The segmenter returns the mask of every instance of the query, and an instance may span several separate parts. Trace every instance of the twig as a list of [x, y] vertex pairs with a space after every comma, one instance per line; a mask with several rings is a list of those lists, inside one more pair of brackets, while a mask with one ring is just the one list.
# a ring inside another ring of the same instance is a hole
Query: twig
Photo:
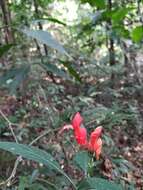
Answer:
[[[2, 111], [1, 109], [0, 112], [1, 115], [5, 120], [8, 124], [8, 126], [16, 143], [18, 144], [18, 141], [13, 129], [12, 125], [16, 125], [10, 122], [10, 121]], [[0, 184], [1, 185], [5, 184], [9, 182], [10, 182], [10, 181], [15, 175], [18, 164], [22, 159], [22, 158], [20, 155], [16, 160], [14, 166], [14, 167], [10, 176], [7, 180], [1, 183]]]
[[10, 183], [11, 179], [15, 177], [16, 172], [19, 162], [23, 161], [22, 160], [22, 156], [18, 156], [16, 160], [11, 174], [7, 180], [1, 183], [0, 182], [0, 186], [5, 184], [9, 184], [10, 187]]
[[97, 120], [98, 119], [94, 119], [86, 123], [86, 127], [88, 125], [92, 125], [91, 124], [96, 122]]
[[7, 121], [8, 125], [9, 128], [16, 143], [18, 143], [18, 141], [13, 129], [12, 125], [14, 125], [14, 124], [10, 122], [10, 121], [2, 111], [1, 109], [0, 112], [0, 113], [3, 118]]
[[52, 183], [46, 180], [39, 178], [37, 178], [37, 180], [47, 184], [51, 186], [56, 190], [59, 188], [55, 187], [57, 186]]
[[32, 141], [29, 145], [32, 145], [38, 141], [38, 140], [51, 132], [51, 130], [47, 130], [45, 131], [39, 136]]

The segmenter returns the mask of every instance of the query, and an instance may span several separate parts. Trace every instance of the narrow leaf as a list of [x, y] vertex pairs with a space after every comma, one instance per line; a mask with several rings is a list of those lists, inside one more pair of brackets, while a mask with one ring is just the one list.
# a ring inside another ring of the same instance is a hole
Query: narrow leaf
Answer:
[[72, 181], [60, 167], [60, 165], [54, 159], [51, 155], [43, 150], [39, 149], [38, 148], [26, 145], [14, 143], [12, 142], [0, 142], [0, 149], [2, 149], [11, 152], [13, 154], [20, 155], [25, 158], [29, 160], [31, 160], [44, 164], [46, 166], [56, 170], [57, 171], [66, 177], [71, 184], [76, 188], [73, 182]]
[[21, 178], [20, 176], [20, 182], [19, 183], [18, 190], [25, 190], [28, 186], [28, 181], [27, 177], [22, 176]]
[[60, 43], [54, 39], [51, 34], [46, 31], [40, 30], [32, 30], [25, 28], [27, 29], [22, 30], [22, 32], [28, 36], [33, 38], [44, 44], [45, 44], [50, 47], [55, 49], [61, 53], [62, 54], [68, 55], [66, 51], [65, 50], [62, 45], [58, 44]]
[[67, 26], [65, 23], [55, 18], [50, 17], [46, 18], [46, 19], [52, 22], [60, 24], [64, 26]]
[[80, 183], [78, 187], [78, 190], [88, 190], [86, 189], [91, 190], [123, 190], [121, 186], [121, 185], [114, 183], [110, 181], [106, 180], [102, 178], [89, 178], [85, 179], [81, 182]]
[[72, 67], [70, 62], [59, 60], [61, 64], [62, 63], [68, 70], [68, 71], [71, 75], [72, 76], [78, 81], [81, 82], [80, 76], [79, 75], [73, 67]]
[[34, 20], [33, 19], [32, 24], [35, 24], [40, 23], [38, 22], [45, 24], [43, 23], [47, 23], [47, 21], [49, 21], [55, 23], [60, 24], [64, 26], [67, 26], [65, 23], [55, 18], [51, 17], [46, 17], [48, 18], [37, 19], [39, 20]]

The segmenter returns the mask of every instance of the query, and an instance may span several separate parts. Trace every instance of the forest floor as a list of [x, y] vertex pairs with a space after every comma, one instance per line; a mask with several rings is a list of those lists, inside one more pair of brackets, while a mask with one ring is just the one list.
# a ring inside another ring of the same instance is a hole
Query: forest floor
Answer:
[[[134, 129], [121, 130], [121, 128], [117, 128], [109, 131], [111, 137], [120, 151], [120, 155], [124, 157], [127, 160], [133, 165], [133, 170], [124, 174], [124, 175], [120, 177], [127, 183], [131, 183], [133, 180], [136, 184], [136, 189], [138, 190], [142, 190], [143, 188], [143, 141], [142, 134], [137, 134]], [[30, 93], [28, 96], [25, 96], [19, 98], [21, 99], [16, 99], [15, 97], [7, 95], [8, 94], [3, 92], [5, 91], [1, 91], [0, 94], [0, 110], [9, 118], [14, 117], [16, 112], [20, 110], [21, 107], [29, 102], [32, 102]], [[103, 162], [105, 167], [100, 169], [105, 171], [103, 171], [104, 176], [111, 178], [112, 169], [112, 165], [111, 161], [107, 159], [106, 161], [106, 158]], [[8, 129], [1, 129], [1, 131], [0, 140], [4, 141], [5, 140], [10, 141], [13, 139], [12, 138], [9, 134], [9, 133]], [[79, 89], [75, 86], [72, 87], [66, 89], [68, 89], [66, 93], [66, 94], [71, 93], [76, 94], [77, 97]], [[2, 157], [0, 163], [1, 167], [0, 168], [0, 173], [4, 175], [5, 168], [4, 168], [7, 164], [7, 160], [5, 160], [6, 164], [2, 161]], [[66, 170], [71, 171], [70, 175], [75, 177], [75, 178], [79, 177], [79, 179], [82, 175], [81, 173], [73, 172], [72, 168]], [[34, 114], [37, 114], [33, 108], [25, 117], [33, 117]], [[21, 128], [25, 128], [28, 127], [27, 122], [26, 124], [25, 120], [20, 122], [20, 124]], [[69, 157], [71, 157], [70, 153], [70, 149], [69, 148], [69, 153], [67, 149], [67, 153], [66, 153]], [[47, 142], [44, 138], [41, 142], [46, 144]], [[43, 130], [41, 129], [37, 129], [37, 134]], [[53, 141], [52, 137], [51, 139], [47, 140], [50, 141], [48, 142]], [[56, 143], [56, 139], [54, 139], [54, 143], [55, 145]], [[106, 129], [104, 132], [105, 132], [106, 135]], [[7, 136], [4, 134], [8, 134]], [[57, 144], [59, 143], [57, 140]], [[62, 97], [65, 98], [65, 96]], [[43, 101], [42, 99], [41, 102]]]
[[123, 178], [126, 182], [130, 182], [135, 181], [136, 183], [136, 189], [141, 190], [143, 189], [143, 140], [142, 135], [138, 135], [134, 133], [134, 129], [133, 131], [124, 132], [126, 131], [119, 131], [117, 130], [112, 133], [112, 135], [113, 137], [117, 147], [119, 147], [121, 155], [132, 164], [134, 168], [133, 171], [130, 172], [126, 174]]

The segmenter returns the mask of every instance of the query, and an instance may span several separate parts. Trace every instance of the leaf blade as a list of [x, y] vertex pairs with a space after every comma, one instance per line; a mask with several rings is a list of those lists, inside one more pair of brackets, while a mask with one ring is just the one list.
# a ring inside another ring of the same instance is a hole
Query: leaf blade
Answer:
[[143, 26], [138, 26], [134, 28], [131, 33], [131, 37], [134, 42], [139, 43], [143, 38]]
[[79, 152], [75, 155], [74, 160], [79, 167], [85, 172], [85, 175], [87, 175], [89, 166], [88, 166], [90, 161], [92, 160], [90, 158], [87, 151], [82, 151], [80, 152]]
[[70, 75], [74, 77], [77, 81], [81, 82], [81, 79], [79, 75], [73, 67], [72, 67], [70, 62], [66, 62], [66, 61], [59, 60], [61, 64], [62, 64], [67, 68]]
[[37, 148], [32, 146], [21, 144], [19, 144], [11, 142], [0, 142], [0, 149], [11, 152], [11, 153], [16, 155], [20, 155], [25, 158], [29, 160], [31, 160], [44, 164], [46, 166], [50, 167], [54, 169], [60, 173], [68, 179], [68, 180], [73, 186], [76, 190], [76, 187], [72, 180], [68, 177], [60, 167], [59, 165], [51, 155], [43, 150]]
[[123, 190], [121, 186], [122, 185], [116, 184], [114, 183], [109, 181], [102, 178], [87, 178], [85, 179], [81, 182], [80, 183], [78, 187], [78, 190], [88, 190], [86, 189], [91, 190], [112, 190], [110, 189], [115, 190]]
[[29, 37], [31, 37], [35, 39], [44, 44], [45, 44], [50, 47], [57, 50], [58, 51], [62, 54], [68, 55], [68, 54], [64, 48], [58, 41], [54, 39], [52, 35], [46, 31], [40, 30], [31, 30], [27, 28], [23, 30], [20, 30]]

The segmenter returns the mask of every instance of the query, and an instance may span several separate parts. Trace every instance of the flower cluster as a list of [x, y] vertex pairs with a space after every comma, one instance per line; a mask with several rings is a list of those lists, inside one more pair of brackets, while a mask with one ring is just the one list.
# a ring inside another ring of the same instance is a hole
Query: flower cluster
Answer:
[[92, 152], [96, 153], [96, 157], [98, 160], [101, 153], [102, 145], [102, 141], [100, 137], [101, 136], [102, 128], [103, 127], [98, 127], [92, 132], [90, 136], [89, 141], [87, 139], [87, 132], [85, 128], [81, 126], [82, 122], [83, 122], [83, 118], [81, 116], [79, 112], [77, 112], [73, 118], [72, 123], [71, 125], [65, 125], [60, 132], [60, 133], [65, 130], [69, 129], [73, 129], [74, 131], [74, 136], [78, 144], [82, 147], [87, 149]]

